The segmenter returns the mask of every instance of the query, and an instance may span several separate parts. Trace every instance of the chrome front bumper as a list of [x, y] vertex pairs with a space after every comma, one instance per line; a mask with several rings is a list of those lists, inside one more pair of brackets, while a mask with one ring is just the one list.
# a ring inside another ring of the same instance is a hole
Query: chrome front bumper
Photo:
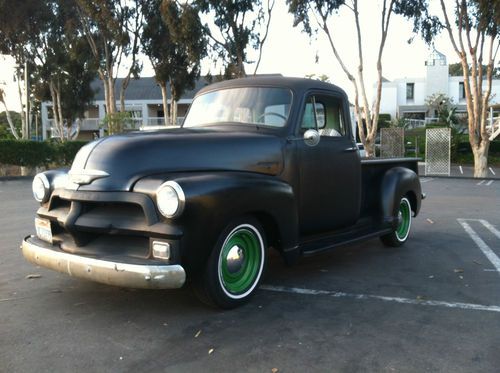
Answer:
[[156, 265], [130, 264], [98, 259], [68, 253], [61, 251], [56, 247], [39, 240], [33, 236], [24, 239], [21, 246], [24, 257], [29, 261], [37, 265], [76, 277], [105, 284], [133, 288], [156, 289], [170, 289], [182, 287], [185, 282], [186, 275], [182, 266], [178, 265]]

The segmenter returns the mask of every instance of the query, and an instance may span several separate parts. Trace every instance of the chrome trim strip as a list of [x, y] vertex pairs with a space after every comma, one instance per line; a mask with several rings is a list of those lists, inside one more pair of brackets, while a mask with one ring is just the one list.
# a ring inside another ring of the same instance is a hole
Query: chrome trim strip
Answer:
[[69, 179], [71, 183], [82, 185], [89, 184], [96, 179], [108, 177], [110, 175], [104, 171], [91, 169], [87, 169], [77, 170], [71, 169], [68, 173]]
[[96, 259], [67, 253], [36, 245], [28, 240], [32, 236], [24, 239], [21, 246], [24, 257], [29, 261], [37, 265], [44, 267], [79, 278], [93, 281], [105, 284], [123, 287], [149, 289], [172, 289], [182, 287], [185, 282], [186, 276], [184, 269], [181, 265], [147, 265], [129, 264]]

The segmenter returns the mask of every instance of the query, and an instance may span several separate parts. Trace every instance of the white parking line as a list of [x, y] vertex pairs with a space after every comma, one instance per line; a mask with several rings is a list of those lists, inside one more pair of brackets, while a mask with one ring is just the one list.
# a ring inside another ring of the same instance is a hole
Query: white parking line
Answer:
[[429, 182], [430, 181], [435, 180], [432, 178], [423, 178], [425, 179], [421, 179], [421, 183]]
[[456, 302], [451, 302], [431, 300], [422, 300], [398, 297], [393, 297], [373, 295], [350, 293], [334, 291], [316, 290], [312, 289], [289, 287], [266, 285], [259, 287], [263, 290], [277, 292], [307, 295], [324, 295], [336, 298], [352, 298], [358, 300], [374, 300], [398, 303], [403, 304], [433, 306], [469, 310], [500, 312], [500, 306], [475, 304]]
[[475, 185], [481, 185], [487, 180], [483, 180], [479, 182]]
[[488, 221], [480, 219], [481, 224], [487, 228], [491, 232], [499, 239], [500, 239], [500, 231], [496, 229], [493, 225], [491, 225]]
[[[478, 247], [490, 261], [499, 273], [500, 275], [500, 259], [493, 251], [479, 236], [471, 227], [466, 221], [467, 219], [457, 219], [460, 225], [461, 225]], [[471, 219], [469, 220], [483, 222], [483, 220], [479, 219]], [[488, 226], [484, 224], [491, 232], [491, 230]], [[493, 226], [489, 225], [495, 230], [496, 230]], [[488, 225], [490, 224], [485, 221]]]
[[478, 219], [468, 218], [466, 219], [458, 219], [456, 220], [463, 221], [472, 221], [479, 222], [491, 232], [498, 238], [500, 239], [500, 231], [498, 230], [491, 224], [487, 221], [483, 219]]
[[463, 174], [463, 169], [461, 165], [459, 165], [459, 169], [461, 174]]
[[494, 175], [496, 175], [496, 174], [492, 168], [490, 166], [489, 168], [490, 172]]
[[484, 185], [489, 186], [490, 186], [494, 181], [495, 180], [491, 180], [489, 181]]

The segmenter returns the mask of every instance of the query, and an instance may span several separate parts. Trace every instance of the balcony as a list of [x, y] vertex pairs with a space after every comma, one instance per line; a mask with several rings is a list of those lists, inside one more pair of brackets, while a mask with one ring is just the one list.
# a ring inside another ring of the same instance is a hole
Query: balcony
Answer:
[[151, 117], [146, 119], [145, 124], [144, 124], [139, 128], [142, 130], [154, 130], [166, 128], [177, 127], [181, 126], [184, 121], [184, 117], [177, 117], [176, 123], [175, 127], [171, 125], [165, 126], [164, 119], [163, 117]]

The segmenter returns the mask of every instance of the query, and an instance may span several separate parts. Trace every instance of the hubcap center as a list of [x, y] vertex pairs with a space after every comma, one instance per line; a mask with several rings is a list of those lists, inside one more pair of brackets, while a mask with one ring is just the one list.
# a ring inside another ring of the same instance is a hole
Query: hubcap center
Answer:
[[243, 266], [245, 260], [244, 255], [243, 249], [239, 246], [235, 245], [230, 249], [226, 258], [227, 266], [228, 271], [232, 274], [237, 273]]

